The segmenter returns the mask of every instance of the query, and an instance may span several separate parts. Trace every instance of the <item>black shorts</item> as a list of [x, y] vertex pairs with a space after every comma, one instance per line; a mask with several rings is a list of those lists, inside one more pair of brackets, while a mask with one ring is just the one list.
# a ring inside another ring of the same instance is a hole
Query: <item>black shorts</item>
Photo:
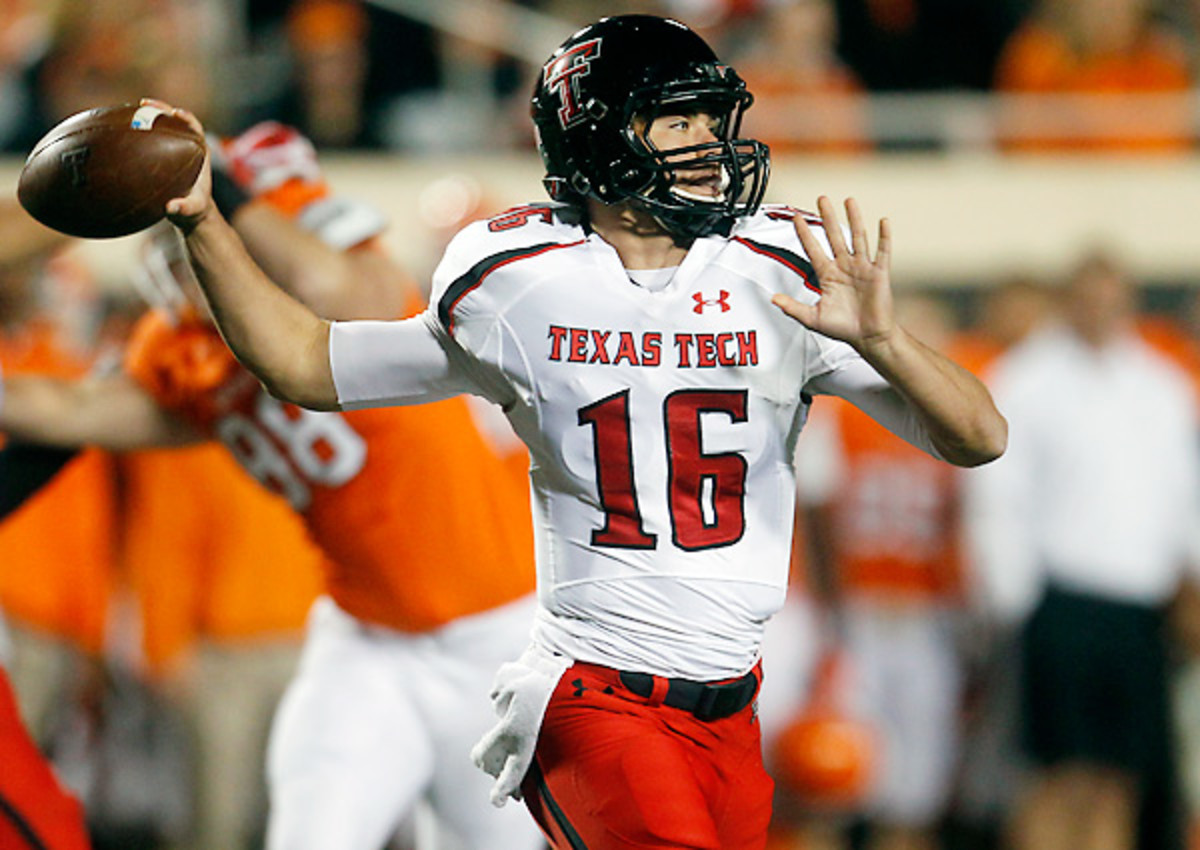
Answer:
[[1025, 626], [1022, 638], [1022, 732], [1025, 751], [1036, 763], [1053, 764], [1069, 761], [1083, 761], [1120, 768], [1141, 776], [1160, 767], [1169, 755], [1169, 719], [1163, 613], [1159, 609], [1103, 599], [1051, 586]]

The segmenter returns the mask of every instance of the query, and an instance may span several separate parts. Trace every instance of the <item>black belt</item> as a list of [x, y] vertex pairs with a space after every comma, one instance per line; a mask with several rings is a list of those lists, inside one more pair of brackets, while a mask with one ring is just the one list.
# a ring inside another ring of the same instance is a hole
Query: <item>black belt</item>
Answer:
[[[752, 670], [740, 678], [730, 682], [711, 684], [682, 679], [669, 679], [663, 704], [689, 712], [702, 721], [709, 721], [726, 718], [743, 710], [753, 699], [758, 689], [759, 681]], [[619, 675], [622, 685], [636, 695], [649, 698], [654, 690], [654, 676], [645, 673], [620, 671]]]

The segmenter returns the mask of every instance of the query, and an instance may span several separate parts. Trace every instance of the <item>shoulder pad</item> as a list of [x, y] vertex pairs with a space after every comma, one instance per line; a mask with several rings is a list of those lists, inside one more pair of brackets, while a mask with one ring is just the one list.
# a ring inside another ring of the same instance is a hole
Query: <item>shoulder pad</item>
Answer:
[[[796, 276], [806, 289], [814, 293], [821, 292], [818, 276], [795, 231], [794, 221], [797, 216], [802, 216], [811, 226], [820, 222], [819, 218], [792, 208], [772, 205], [764, 208], [752, 217], [742, 220], [731, 234], [730, 241], [755, 256], [772, 262]], [[824, 234], [820, 227], [814, 227], [814, 233], [824, 244]]]
[[513, 208], [489, 219], [472, 223], [459, 232], [451, 241], [435, 273], [431, 294], [431, 304], [437, 305], [439, 320], [448, 329], [452, 328], [454, 308], [487, 277], [496, 270], [555, 249], [579, 244], [587, 235], [570, 207], [553, 204], [531, 204]]

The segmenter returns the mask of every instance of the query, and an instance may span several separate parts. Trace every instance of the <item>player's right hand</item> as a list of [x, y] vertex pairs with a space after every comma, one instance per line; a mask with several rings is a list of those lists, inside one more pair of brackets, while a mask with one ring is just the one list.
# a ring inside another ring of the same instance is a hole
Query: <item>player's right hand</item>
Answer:
[[[207, 152], [201, 170], [187, 195], [167, 201], [166, 210], [168, 219], [185, 233], [189, 232], [208, 216], [217, 212], [211, 196], [212, 179], [211, 170], [211, 152]], [[141, 99], [141, 104], [155, 106], [182, 119], [192, 127], [201, 137], [205, 137], [205, 131], [200, 121], [190, 112], [153, 99]]]

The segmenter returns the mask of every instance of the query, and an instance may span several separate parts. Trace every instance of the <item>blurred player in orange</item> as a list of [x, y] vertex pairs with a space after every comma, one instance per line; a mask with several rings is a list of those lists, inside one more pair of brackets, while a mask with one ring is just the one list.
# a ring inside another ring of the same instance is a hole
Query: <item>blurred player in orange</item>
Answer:
[[[8, 382], [0, 429], [60, 446], [94, 442], [121, 449], [192, 442], [204, 436], [217, 436], [248, 471], [298, 510], [329, 560], [325, 597], [313, 609], [301, 668], [285, 696], [272, 729], [268, 766], [271, 803], [268, 848], [379, 850], [420, 798], [427, 798], [445, 829], [465, 846], [518, 849], [539, 847], [540, 837], [525, 812], [488, 806], [489, 779], [469, 761], [470, 745], [493, 723], [486, 693], [497, 665], [526, 646], [533, 613], [533, 574], [528, 492], [515, 443], [497, 444], [464, 399], [451, 399], [430, 407], [318, 414], [278, 402], [236, 363], [212, 325], [174, 283], [188, 284], [184, 257], [169, 240], [153, 256], [163, 304], [134, 329], [123, 374], [85, 384], [33, 380]], [[328, 194], [309, 142], [278, 124], [256, 127], [226, 145], [230, 178], [223, 185], [225, 209], [254, 254], [279, 282], [325, 315], [396, 318], [422, 306], [375, 239], [383, 224], [376, 213]]]
[[[0, 847], [16, 850], [87, 850], [89, 845], [81, 806], [61, 785], [21, 721], [17, 700], [4, 667], [3, 636], [0, 632], [0, 766]], [[10, 443], [0, 450], [0, 521], [6, 519], [74, 457], [74, 452]], [[67, 240], [33, 222], [14, 202], [0, 202], [0, 270], [8, 284], [27, 278], [28, 263], [38, 263]], [[19, 293], [16, 298], [3, 297], [5, 306], [26, 301]], [[0, 295], [13, 296], [10, 286], [0, 286]], [[6, 569], [10, 552], [6, 551], [3, 558]], [[5, 320], [16, 318], [6, 310]]]
[[251, 479], [218, 443], [189, 448], [131, 452], [118, 457], [122, 493], [121, 564], [137, 607], [142, 665], [138, 668], [178, 711], [189, 735], [191, 810], [183, 850], [222, 850], [248, 847], [265, 826], [266, 792], [263, 764], [270, 721], [298, 663], [308, 611], [322, 589], [322, 555], [289, 505]]
[[[859, 812], [871, 826], [868, 847], [896, 850], [931, 850], [936, 842], [934, 831], [949, 797], [958, 744], [957, 719], [962, 676], [954, 638], [962, 601], [958, 538], [957, 472], [892, 435], [854, 406], [837, 400], [817, 408], [796, 457], [800, 501], [808, 507], [806, 533], [828, 542], [812, 550], [826, 562], [815, 565], [827, 578], [855, 688], [850, 694], [851, 715], [870, 721], [880, 739], [880, 755]], [[932, 298], [911, 296], [897, 298], [897, 317], [931, 346], [944, 349], [953, 323], [943, 306]]]

